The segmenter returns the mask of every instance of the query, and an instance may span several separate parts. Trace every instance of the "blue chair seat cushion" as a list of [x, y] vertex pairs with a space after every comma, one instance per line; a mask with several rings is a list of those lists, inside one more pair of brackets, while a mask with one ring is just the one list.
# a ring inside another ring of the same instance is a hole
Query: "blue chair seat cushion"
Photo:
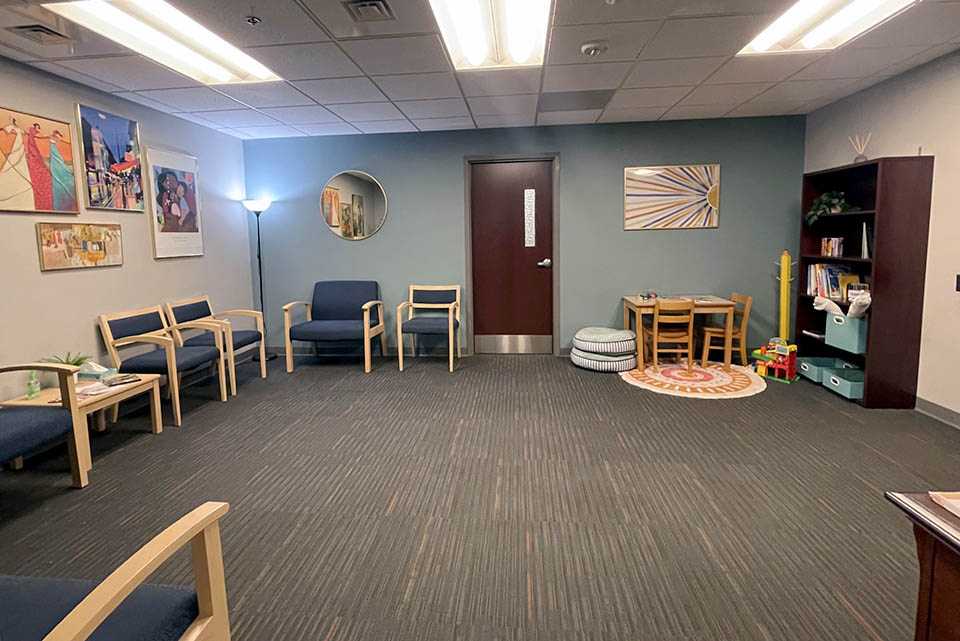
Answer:
[[[425, 334], [447, 334], [449, 330], [448, 317], [444, 316], [419, 316], [402, 322], [402, 330], [404, 333]], [[452, 325], [455, 331], [459, 326], [459, 322], [455, 318]]]
[[42, 444], [72, 431], [72, 418], [70, 413], [60, 406], [42, 407], [13, 407], [0, 408], [0, 462], [5, 462], [27, 453]]
[[[253, 330], [235, 330], [232, 332], [233, 346], [235, 350], [257, 342], [261, 340], [261, 335], [259, 331]], [[208, 331], [183, 341], [185, 346], [206, 346], [215, 347], [215, 336], [213, 332]]]
[[[331, 341], [363, 339], [363, 320], [313, 320], [295, 325], [290, 328], [290, 336], [291, 340], [310, 341]], [[371, 317], [370, 326], [378, 325]]]
[[[167, 374], [166, 352], [162, 349], [158, 349], [124, 359], [118, 371], [125, 373], [140, 373]], [[186, 372], [219, 359], [220, 353], [216, 347], [196, 346], [175, 347], [177, 372]]]
[[[0, 575], [0, 640], [40, 641], [85, 597], [97, 586], [98, 582]], [[193, 588], [146, 584], [138, 587], [121, 603], [89, 637], [89, 641], [177, 641], [198, 615], [197, 597]]]

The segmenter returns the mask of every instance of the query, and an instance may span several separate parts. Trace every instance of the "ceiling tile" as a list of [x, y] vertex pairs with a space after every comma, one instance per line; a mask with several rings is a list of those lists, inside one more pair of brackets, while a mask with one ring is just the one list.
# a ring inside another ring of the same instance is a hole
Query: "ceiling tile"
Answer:
[[403, 119], [403, 115], [392, 103], [386, 102], [379, 102], [375, 103], [351, 103], [345, 104], [329, 105], [328, 108], [342, 118], [351, 122], [396, 120]]
[[166, 89], [198, 86], [197, 82], [139, 56], [123, 56], [123, 57], [68, 59], [57, 61], [62, 65], [81, 73], [94, 77], [128, 90]]
[[719, 118], [725, 115], [738, 105], [734, 104], [726, 104], [724, 105], [679, 105], [675, 106], [662, 116], [661, 120], [702, 119], [715, 118]]
[[599, 90], [564, 92], [548, 92], [540, 95], [539, 111], [543, 112], [570, 111], [582, 111], [596, 109], [603, 109], [608, 103], [615, 90], [609, 89], [607, 90]]
[[300, 124], [312, 124], [336, 122], [340, 122], [340, 118], [335, 115], [323, 107], [314, 105], [314, 106], [267, 108], [260, 110], [264, 113], [287, 124], [299, 125]]
[[437, 72], [435, 73], [394, 75], [390, 76], [379, 76], [372, 79], [391, 100], [406, 100], [461, 97], [460, 89], [452, 72]]
[[337, 123], [307, 124], [297, 125], [297, 129], [309, 135], [343, 135], [360, 134], [359, 130], [347, 123], [339, 122]]
[[304, 133], [292, 127], [284, 125], [275, 125], [273, 126], [260, 126], [236, 128], [236, 130], [254, 138], [302, 137]]
[[259, 112], [249, 109], [240, 109], [236, 110], [208, 111], [193, 114], [224, 127], [241, 127], [265, 125], [275, 125], [279, 124], [276, 120]]
[[686, 96], [680, 104], [687, 105], [709, 105], [733, 103], [737, 104], [747, 101], [765, 90], [773, 86], [773, 83], [739, 83], [737, 84], [711, 85], [702, 85], [693, 90], [690, 94]]
[[246, 52], [286, 80], [329, 78], [363, 75], [360, 69], [333, 43], [310, 43], [247, 48]]
[[293, 87], [283, 82], [265, 82], [263, 83], [250, 83], [223, 85], [217, 85], [216, 89], [252, 107], [273, 107], [311, 105], [315, 102]]
[[648, 107], [644, 108], [624, 109], [606, 109], [597, 122], [637, 122], [657, 120], [661, 116], [667, 111], [668, 107]]
[[728, 116], [733, 117], [741, 117], [764, 116], [784, 115], [796, 113], [797, 109], [809, 104], [809, 101], [788, 101], [784, 102], [756, 103], [749, 103], [739, 106], [729, 113]]
[[413, 124], [405, 120], [390, 120], [386, 121], [378, 121], [362, 122], [355, 125], [364, 133], [386, 133], [413, 132], [417, 131]]
[[[270, 0], [173, 0], [173, 4], [220, 36], [236, 46], [242, 47], [299, 42], [314, 42], [330, 40], [324, 32], [295, 2]], [[258, 16], [262, 22], [251, 28], [244, 19], [250, 15]]]
[[792, 77], [793, 80], [847, 78], [861, 78], [874, 75], [893, 65], [915, 56], [929, 47], [903, 47], [899, 48], [855, 49], [845, 47], [827, 55]]
[[104, 82], [82, 73], [80, 73], [57, 64], [48, 62], [34, 62], [29, 64], [32, 66], [45, 71], [103, 91], [111, 92], [120, 91], [121, 87]]
[[14, 48], [0, 45], [0, 56], [19, 61], [23, 61], [36, 60], [40, 58], [39, 56], [29, 54]]
[[[19, 5], [27, 10], [26, 3], [6, 0], [0, 2], [0, 43], [13, 47], [21, 52], [20, 58], [35, 60], [77, 57], [86, 57], [130, 54], [129, 50], [110, 40], [71, 22], [63, 21], [54, 22], [44, 9], [45, 18], [41, 20], [25, 11], [18, 11], [11, 8], [3, 8], [4, 5]], [[70, 39], [70, 43], [59, 45], [43, 45], [9, 31], [9, 27], [37, 24], [47, 22]], [[35, 0], [29, 4], [40, 4]]]
[[474, 117], [478, 127], [483, 128], [508, 127], [531, 126], [535, 125], [535, 115], [532, 113], [528, 114], [495, 114], [475, 115]]
[[749, 42], [765, 25], [766, 17], [761, 15], [674, 19], [667, 21], [641, 54], [641, 59], [655, 59], [726, 55], [733, 55]]
[[316, 80], [300, 81], [292, 83], [297, 88], [322, 104], [370, 101], [384, 101], [386, 97], [369, 78], [351, 78]]
[[220, 128], [222, 126], [212, 121], [197, 115], [189, 113], [174, 113], [173, 115], [181, 119], [189, 121], [199, 125], [214, 129]]
[[794, 4], [796, 0], [674, 0], [671, 6], [670, 16], [675, 17], [692, 16], [725, 15], [748, 13], [771, 13], [777, 16]]
[[[137, 94], [132, 92], [116, 92], [113, 95], [165, 113], [173, 113], [179, 110], [176, 108]], [[239, 107], [241, 106], [235, 102], [234, 106]]]
[[543, 112], [538, 115], [537, 122], [540, 125], [590, 124], [595, 122], [601, 113], [602, 109], [595, 109], [593, 110], [563, 111], [549, 112]]
[[194, 111], [242, 108], [242, 106], [232, 99], [206, 87], [194, 87], [192, 88], [150, 90], [138, 92], [141, 96], [167, 104], [183, 111]]
[[304, 0], [304, 3], [334, 35], [337, 39], [357, 37], [430, 32], [436, 32], [438, 28], [428, 0], [403, 0], [389, 3], [394, 7], [394, 19], [356, 23], [343, 6], [344, 3], [331, 0]]
[[594, 23], [617, 23], [626, 21], [649, 20], [661, 19], [669, 15], [674, 0], [625, 0], [620, 2], [610, 3], [597, 0], [557, 0], [554, 22], [557, 25], [574, 25]]
[[549, 66], [544, 70], [543, 92], [575, 91], [605, 89], [613, 89], [619, 86], [632, 66], [630, 62], [612, 62], [610, 63], [601, 63], [555, 66]]
[[917, 55], [883, 70], [883, 75], [896, 75], [914, 67], [925, 63], [957, 50], [960, 49], [960, 42], [955, 43], [949, 43], [930, 48]]
[[[596, 62], [634, 61], [647, 41], [655, 34], [659, 26], [657, 21], [627, 22], [611, 24], [594, 24], [563, 26], [555, 26], [551, 33], [547, 58], [548, 64], [570, 64]], [[581, 46], [588, 41], [603, 41], [609, 49], [602, 55], [592, 58], [581, 53]]]
[[475, 128], [472, 118], [468, 117], [457, 117], [413, 120], [413, 123], [422, 131], [473, 129]]
[[805, 67], [823, 57], [823, 52], [804, 52], [802, 53], [779, 53], [775, 55], [758, 55], [734, 57], [709, 78], [706, 82], [710, 84], [741, 83], [748, 82], [776, 82], [784, 80]]
[[626, 88], [675, 86], [699, 84], [728, 59], [725, 55], [716, 57], [705, 57], [678, 59], [668, 59], [652, 61], [639, 61], [622, 85]]
[[873, 47], [893, 47], [933, 45], [955, 40], [960, 36], [960, 2], [921, 2], [903, 13], [854, 40], [846, 46], [850, 48]]
[[516, 114], [534, 114], [539, 97], [535, 94], [528, 95], [494, 96], [476, 97], [468, 98], [468, 102], [474, 116], [485, 115]]
[[376, 75], [448, 71], [450, 68], [438, 35], [423, 35], [419, 36], [397, 37], [347, 41], [340, 43], [344, 50], [366, 73]]
[[228, 128], [217, 130], [221, 133], [224, 133], [239, 139], [243, 140], [252, 139], [253, 137], [248, 134], [235, 130]]
[[448, 117], [465, 116], [469, 117], [469, 112], [463, 98], [450, 98], [448, 99], [420, 100], [396, 102], [396, 106], [409, 118], [414, 119], [446, 118]]
[[819, 99], [842, 89], [850, 84], [848, 80], [789, 80], [776, 85], [772, 88], [754, 98], [753, 102], [779, 102], [804, 100], [811, 101]]
[[541, 68], [519, 68], [515, 69], [476, 70], [458, 72], [457, 75], [465, 96], [488, 96], [535, 93], [539, 91]]
[[616, 92], [608, 105], [608, 109], [629, 109], [641, 107], [668, 107], [674, 104], [682, 98], [690, 91], [691, 87], [663, 87], [657, 88], [622, 89]]

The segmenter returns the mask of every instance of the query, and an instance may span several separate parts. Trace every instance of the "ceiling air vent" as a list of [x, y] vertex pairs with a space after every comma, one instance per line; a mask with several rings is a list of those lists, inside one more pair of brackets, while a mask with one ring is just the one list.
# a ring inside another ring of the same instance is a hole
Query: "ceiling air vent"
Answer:
[[16, 34], [41, 45], [57, 45], [72, 44], [73, 40], [67, 36], [41, 24], [30, 24], [6, 27], [7, 31]]
[[365, 23], [392, 20], [396, 19], [392, 9], [385, 0], [347, 0], [341, 3], [356, 23]]

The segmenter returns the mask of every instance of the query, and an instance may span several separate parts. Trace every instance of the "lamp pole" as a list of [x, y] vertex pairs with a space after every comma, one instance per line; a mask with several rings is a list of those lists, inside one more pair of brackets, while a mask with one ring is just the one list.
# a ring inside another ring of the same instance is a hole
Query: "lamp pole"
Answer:
[[[263, 285], [260, 216], [271, 205], [270, 201], [254, 201], [246, 200], [242, 202], [248, 210], [255, 215], [257, 226], [257, 249], [258, 271], [258, 284], [260, 304], [260, 311], [263, 316], [264, 328], [264, 334], [262, 339], [265, 343], [267, 339], [267, 334], [266, 317], [264, 303]], [[266, 353], [266, 360], [269, 361], [277, 358], [277, 353]], [[253, 360], [259, 362], [259, 353], [253, 357]]]

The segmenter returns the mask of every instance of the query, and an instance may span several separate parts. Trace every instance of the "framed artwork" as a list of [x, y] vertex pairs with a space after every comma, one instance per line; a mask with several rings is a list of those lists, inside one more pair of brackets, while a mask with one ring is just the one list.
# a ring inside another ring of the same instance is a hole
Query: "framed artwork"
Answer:
[[176, 152], [148, 147], [146, 151], [146, 164], [150, 187], [150, 212], [154, 243], [154, 257], [159, 258], [194, 256], [203, 256], [202, 220], [196, 158]]
[[141, 212], [144, 210], [144, 194], [141, 171], [141, 157], [138, 125], [136, 121], [83, 105], [78, 103], [77, 110], [81, 133], [81, 150], [85, 173], [86, 204], [88, 208]]
[[720, 164], [643, 167], [628, 167], [624, 169], [624, 230], [680, 229], [718, 228], [720, 176]]
[[340, 206], [339, 224], [342, 238], [352, 238], [354, 226], [353, 219], [354, 214], [352, 205], [348, 203], [342, 203]]
[[74, 166], [73, 139], [69, 123], [50, 119], [0, 107], [0, 210], [17, 212], [79, 214], [76, 174]]
[[61, 270], [123, 265], [123, 258], [121, 228], [119, 224], [72, 223], [50, 223], [38, 222], [36, 226], [39, 256], [41, 271]]
[[325, 187], [322, 193], [321, 204], [322, 214], [327, 225], [331, 227], [336, 227], [340, 225], [340, 202], [339, 189], [331, 187]]
[[365, 236], [364, 225], [364, 200], [362, 195], [358, 194], [352, 194], [353, 225], [353, 231], [352, 236], [362, 238]]

